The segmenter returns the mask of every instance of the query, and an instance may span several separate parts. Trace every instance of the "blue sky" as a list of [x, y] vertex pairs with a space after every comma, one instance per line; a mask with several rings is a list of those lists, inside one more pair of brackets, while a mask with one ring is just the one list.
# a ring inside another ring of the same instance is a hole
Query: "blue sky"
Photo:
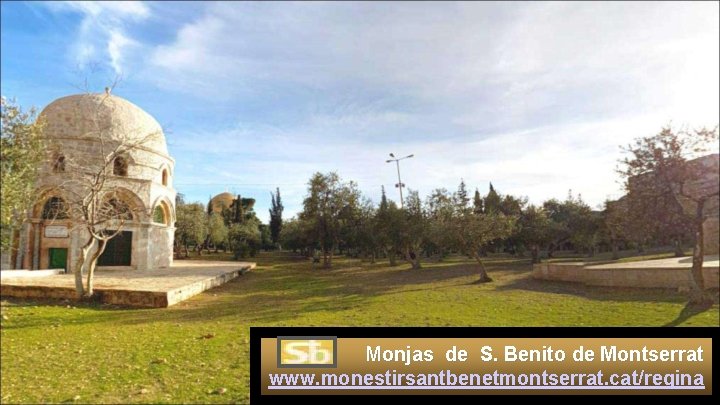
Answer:
[[565, 197], [570, 188], [593, 206], [622, 193], [614, 169], [620, 156], [619, 145], [656, 132], [664, 125], [715, 126], [719, 120], [719, 3], [436, 3], [432, 2], [294, 3], [90, 2], [44, 3], [2, 2], [1, 76], [2, 96], [15, 97], [21, 105], [43, 107], [58, 97], [78, 92], [84, 77], [88, 77], [91, 90], [100, 91], [118, 74], [123, 79], [114, 92], [149, 111], [165, 127], [169, 150], [176, 160], [175, 185], [191, 201], [207, 202], [208, 197], [226, 190], [256, 198], [258, 215], [266, 222], [271, 190], [280, 187], [289, 217], [299, 210], [312, 172], [337, 170], [343, 178], [355, 180], [365, 194], [377, 201], [383, 184], [391, 198], [397, 198], [395, 166], [384, 163], [389, 152], [416, 157], [402, 162], [403, 182], [425, 195], [438, 186], [454, 190], [461, 178], [485, 194], [490, 181], [502, 193], [526, 196], [534, 203]]

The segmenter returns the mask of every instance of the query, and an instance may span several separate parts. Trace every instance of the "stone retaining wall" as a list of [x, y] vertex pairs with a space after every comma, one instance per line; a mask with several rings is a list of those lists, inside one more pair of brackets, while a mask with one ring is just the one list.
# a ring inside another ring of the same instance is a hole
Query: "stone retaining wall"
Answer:
[[[590, 266], [586, 263], [542, 263], [533, 265], [532, 276], [537, 279], [560, 281], [577, 282], [595, 286], [653, 288], [690, 288], [692, 280], [689, 267], [645, 267], [639, 268], [625, 267], [609, 268], [594, 263]], [[718, 288], [720, 284], [720, 267], [703, 267], [703, 274], [707, 288]]]

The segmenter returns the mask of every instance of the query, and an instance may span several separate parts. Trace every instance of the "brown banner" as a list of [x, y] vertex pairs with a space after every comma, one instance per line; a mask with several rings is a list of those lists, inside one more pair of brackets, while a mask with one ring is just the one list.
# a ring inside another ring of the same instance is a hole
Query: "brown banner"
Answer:
[[263, 395], [344, 394], [359, 395], [497, 394], [712, 394], [712, 342], [710, 338], [389, 338], [335, 338], [331, 336], [294, 337], [261, 338], [261, 391]]

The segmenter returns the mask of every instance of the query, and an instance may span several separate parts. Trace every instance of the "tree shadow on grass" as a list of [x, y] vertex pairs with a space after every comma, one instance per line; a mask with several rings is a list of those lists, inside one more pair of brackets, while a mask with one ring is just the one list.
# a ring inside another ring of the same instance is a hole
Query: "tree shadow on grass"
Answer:
[[[311, 263], [293, 258], [278, 258], [272, 263], [261, 265], [255, 270], [224, 284], [182, 302], [170, 308], [141, 309], [74, 302], [70, 304], [84, 309], [82, 316], [70, 316], [62, 322], [75, 325], [109, 323], [130, 325], [157, 322], [205, 322], [212, 319], [227, 319], [239, 324], [264, 324], [291, 321], [299, 314], [311, 317], [315, 313], [347, 310], [365, 305], [376, 296], [383, 295], [454, 288], [467, 285], [478, 279], [476, 264], [471, 262], [429, 263], [422, 269], [412, 270], [406, 263], [392, 268], [383, 263], [372, 264], [351, 260], [338, 263], [338, 268], [330, 270], [313, 269]], [[493, 277], [513, 279], [522, 274], [519, 270], [527, 271], [526, 266], [504, 261], [495, 263], [491, 260], [486, 264]], [[20, 329], [51, 324], [58, 318], [57, 312], [26, 318], [8, 325], [7, 329]]]
[[714, 304], [710, 302], [701, 304], [695, 304], [688, 302], [686, 305], [674, 320], [662, 326], [671, 327], [678, 326], [693, 317], [706, 311], [710, 309]]

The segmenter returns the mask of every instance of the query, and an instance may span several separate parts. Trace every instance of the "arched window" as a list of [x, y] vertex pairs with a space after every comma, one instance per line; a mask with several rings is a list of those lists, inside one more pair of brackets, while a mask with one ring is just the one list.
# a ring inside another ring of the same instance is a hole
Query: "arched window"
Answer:
[[48, 219], [52, 220], [57, 219], [68, 219], [67, 207], [65, 202], [62, 198], [58, 197], [52, 197], [48, 199], [44, 205], [43, 210], [41, 215], [42, 219]]
[[167, 224], [166, 216], [164, 207], [161, 204], [156, 207], [155, 208], [153, 212], [153, 222], [157, 223], [166, 224]]
[[57, 173], [60, 172], [65, 172], [65, 157], [63, 154], [59, 154], [55, 156], [55, 157], [52, 168], [53, 172]]
[[163, 169], [162, 172], [162, 185], [167, 186], [168, 184], [168, 173], [167, 169]]
[[132, 220], [133, 216], [132, 212], [127, 203], [124, 202], [115, 198], [111, 198], [103, 205], [101, 214], [100, 216], [105, 219], [115, 219]]
[[128, 166], [127, 159], [121, 156], [119, 156], [114, 159], [113, 164], [113, 174], [119, 176], [127, 176], [128, 172]]

